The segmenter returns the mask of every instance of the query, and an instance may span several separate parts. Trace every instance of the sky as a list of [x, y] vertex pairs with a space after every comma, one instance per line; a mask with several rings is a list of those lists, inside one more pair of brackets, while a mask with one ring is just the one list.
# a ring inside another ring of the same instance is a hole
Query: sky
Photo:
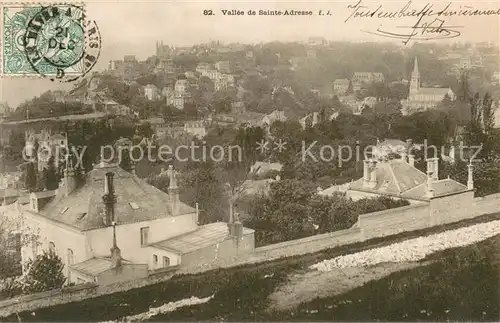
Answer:
[[[108, 64], [109, 60], [122, 59], [124, 55], [136, 55], [137, 59], [142, 60], [155, 54], [156, 40], [162, 40], [166, 45], [185, 46], [211, 41], [253, 43], [276, 41], [299, 41], [306, 40], [310, 37], [324, 37], [328, 40], [359, 41], [385, 41], [402, 42], [366, 33], [365, 31], [375, 32], [378, 27], [390, 32], [404, 31], [397, 27], [414, 25], [416, 18], [382, 19], [352, 17], [345, 22], [356, 6], [364, 6], [363, 10], [374, 10], [380, 5], [384, 11], [401, 10], [409, 1], [379, 1], [367, 0], [339, 1], [238, 1], [141, 1], [135, 0], [107, 1], [93, 0], [85, 2], [87, 18], [96, 21], [101, 34], [102, 46], [100, 59], [94, 69], [102, 71]], [[54, 82], [47, 79], [19, 78], [15, 79], [3, 77], [0, 81], [0, 102], [5, 101], [13, 108], [22, 102], [49, 90], [70, 89], [73, 85]], [[491, 41], [499, 43], [500, 15], [499, 16], [457, 17], [445, 18], [447, 26], [459, 26], [460, 36], [452, 41]], [[473, 1], [454, 1], [429, 2], [438, 11], [450, 4], [450, 10], [466, 9], [467, 5], [479, 9], [500, 9], [499, 2]], [[313, 10], [313, 16], [250, 16], [246, 14], [250, 10]], [[221, 14], [223, 10], [244, 10], [245, 16], [230, 16]], [[410, 3], [409, 8], [420, 10], [428, 3], [418, 0]], [[211, 10], [216, 14], [211, 16], [202, 15], [204, 10]], [[329, 9], [331, 15], [318, 16], [319, 9], [326, 13]]]

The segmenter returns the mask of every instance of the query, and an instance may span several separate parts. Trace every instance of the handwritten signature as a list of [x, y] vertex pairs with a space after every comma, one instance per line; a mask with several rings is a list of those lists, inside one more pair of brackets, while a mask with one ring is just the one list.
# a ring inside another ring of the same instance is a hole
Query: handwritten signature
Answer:
[[500, 9], [496, 10], [480, 10], [471, 6], [465, 5], [461, 5], [459, 10], [452, 8], [452, 3], [450, 2], [439, 10], [432, 3], [427, 3], [423, 6], [417, 9], [412, 7], [412, 0], [408, 1], [404, 6], [397, 10], [387, 10], [381, 5], [370, 8], [363, 3], [363, 0], [358, 0], [357, 3], [346, 6], [350, 11], [345, 23], [352, 19], [361, 18], [394, 19], [414, 18], [418, 21], [412, 26], [399, 26], [395, 28], [410, 29], [405, 32], [394, 32], [386, 30], [381, 26], [375, 31], [371, 31], [361, 30], [367, 33], [376, 35], [388, 38], [399, 39], [406, 45], [411, 40], [430, 40], [447, 39], [459, 37], [462, 33], [456, 29], [464, 28], [462, 26], [450, 26], [445, 24], [444, 18], [454, 16], [483, 16], [500, 15]]
[[462, 34], [456, 29], [463, 28], [463, 26], [446, 26], [444, 20], [437, 18], [430, 22], [423, 22], [423, 17], [422, 15], [413, 26], [399, 26], [396, 28], [402, 28], [411, 29], [410, 33], [397, 33], [384, 30], [380, 27], [374, 32], [363, 30], [364, 32], [388, 38], [401, 39], [403, 44], [407, 45], [410, 40], [418, 40], [423, 41], [432, 40], [449, 39], [458, 37]]

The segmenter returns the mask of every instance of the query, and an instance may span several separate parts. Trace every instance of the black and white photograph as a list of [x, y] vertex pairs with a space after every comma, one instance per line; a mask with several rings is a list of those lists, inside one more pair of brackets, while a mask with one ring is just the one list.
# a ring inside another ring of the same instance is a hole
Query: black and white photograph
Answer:
[[454, 322], [500, 322], [500, 3], [493, 1], [348, 0], [308, 1], [176, 1], [172, 0], [2, 1], [0, 20], [0, 322]]

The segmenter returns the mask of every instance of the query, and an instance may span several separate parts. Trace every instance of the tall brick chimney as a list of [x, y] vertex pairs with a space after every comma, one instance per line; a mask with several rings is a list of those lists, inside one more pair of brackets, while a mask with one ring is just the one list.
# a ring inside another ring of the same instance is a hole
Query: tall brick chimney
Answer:
[[430, 173], [433, 180], [438, 180], [438, 178], [439, 158], [435, 157], [436, 158], [431, 158], [427, 159], [427, 173]]
[[363, 162], [363, 187], [367, 187], [369, 186], [370, 176], [369, 170], [370, 168], [370, 162], [368, 159], [364, 159]]
[[370, 162], [369, 175], [370, 173], [369, 183], [369, 187], [373, 188], [376, 187], [377, 183], [376, 171], [377, 161], [375, 160], [371, 160]]
[[64, 195], [67, 196], [76, 188], [76, 184], [75, 171], [73, 167], [71, 156], [67, 155], [66, 158], [66, 166], [64, 170], [64, 176], [63, 183], [64, 183], [63, 187]]
[[105, 212], [104, 216], [103, 221], [106, 226], [112, 225], [112, 222], [115, 221], [114, 210], [116, 199], [114, 188], [113, 178], [114, 174], [113, 172], [108, 172], [105, 174], [104, 189], [104, 194], [102, 197], [105, 207]]
[[180, 205], [179, 196], [179, 190], [177, 185], [176, 172], [173, 168], [173, 167], [174, 166], [170, 165], [169, 166], [168, 172], [170, 180], [169, 184], [168, 193], [169, 194], [172, 208], [172, 214], [176, 216], [179, 212], [179, 203]]
[[415, 166], [415, 155], [411, 154], [409, 155], [408, 156], [408, 164], [413, 167]]
[[472, 190], [474, 189], [473, 172], [473, 166], [471, 161], [468, 165], [468, 175], [467, 188], [468, 190]]
[[107, 226], [112, 225], [113, 238], [112, 247], [110, 250], [111, 256], [111, 260], [114, 268], [121, 266], [122, 259], [121, 256], [121, 252], [117, 245], [116, 232], [116, 225], [115, 210], [116, 198], [113, 180], [114, 174], [113, 172], [107, 172], [105, 175], [105, 181], [104, 190], [103, 201], [105, 205], [105, 214], [104, 221]]
[[116, 222], [114, 221], [112, 222], [113, 234], [113, 244], [111, 250], [110, 248], [111, 256], [111, 260], [113, 267], [113, 268], [120, 267], [122, 263], [121, 252], [117, 245], [116, 232]]
[[433, 175], [431, 171], [429, 169], [427, 172], [426, 190], [426, 195], [428, 198], [432, 198], [434, 196], [433, 181]]

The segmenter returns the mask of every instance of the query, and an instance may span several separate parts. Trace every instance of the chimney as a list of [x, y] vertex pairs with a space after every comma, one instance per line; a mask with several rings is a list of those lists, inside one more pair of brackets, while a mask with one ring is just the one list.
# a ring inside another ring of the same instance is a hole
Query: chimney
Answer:
[[110, 226], [115, 219], [114, 215], [116, 199], [114, 188], [113, 180], [114, 172], [108, 172], [105, 174], [104, 189], [104, 195], [102, 196], [105, 207], [105, 214], [103, 220], [104, 224]]
[[177, 215], [179, 211], [179, 206], [180, 202], [179, 199], [179, 192], [177, 184], [176, 173], [177, 172], [173, 169], [173, 165], [169, 165], [168, 173], [170, 180], [168, 191], [168, 193], [170, 197], [172, 209], [172, 213], [173, 215]]
[[234, 216], [230, 216], [230, 221], [228, 224], [229, 233], [232, 238], [237, 242], [241, 239], [243, 230], [243, 225], [241, 221], [240, 222], [238, 213], [235, 213]]
[[468, 190], [472, 190], [474, 189], [473, 172], [473, 166], [471, 161], [468, 165], [468, 175], [467, 188]]
[[413, 167], [414, 167], [415, 163], [415, 156], [413, 154], [409, 154], [408, 157], [408, 164]]
[[130, 162], [130, 173], [134, 175], [136, 175], [136, 173], [135, 162], [131, 161]]
[[194, 204], [196, 205], [196, 211], [194, 221], [194, 222], [197, 226], [199, 222], [199, 205], [198, 203]]
[[33, 191], [30, 195], [30, 201], [31, 199], [30, 207], [32, 211], [38, 213], [39, 211], [38, 202], [38, 198], [34, 192]]
[[427, 166], [426, 167], [428, 176], [431, 176], [431, 178], [433, 177], [434, 169], [433, 170], [434, 164], [432, 158], [429, 158], [425, 161], [427, 162]]
[[370, 169], [369, 167], [370, 172], [369, 185], [372, 189], [373, 188], [376, 186], [377, 182], [376, 173], [376, 169], [377, 161], [375, 160], [371, 160], [370, 163]]
[[401, 154], [401, 160], [404, 162], [408, 162], [408, 155], [406, 151], [402, 151]]
[[370, 161], [366, 159], [364, 160], [363, 161], [364, 166], [363, 171], [363, 185], [364, 187], [368, 186], [368, 185], [370, 178], [369, 171], [370, 165]]
[[434, 180], [438, 180], [438, 176], [439, 158], [435, 157], [436, 158], [431, 158], [427, 159], [427, 172], [429, 172], [430, 171]]
[[72, 163], [70, 156], [67, 156], [66, 163], [66, 167], [64, 171], [64, 192], [65, 196], [68, 196], [76, 187], [75, 171], [74, 171]]
[[117, 245], [116, 234], [116, 222], [114, 221], [112, 222], [113, 236], [113, 245], [111, 249], [110, 248], [111, 256], [111, 260], [113, 268], [115, 268], [120, 267], [122, 263], [121, 252]]
[[434, 195], [434, 190], [432, 186], [433, 179], [432, 177], [432, 173], [428, 170], [427, 172], [426, 195], [428, 198], [432, 198]]
[[455, 159], [455, 146], [452, 144], [450, 147], [449, 153], [449, 157], [453, 162]]

